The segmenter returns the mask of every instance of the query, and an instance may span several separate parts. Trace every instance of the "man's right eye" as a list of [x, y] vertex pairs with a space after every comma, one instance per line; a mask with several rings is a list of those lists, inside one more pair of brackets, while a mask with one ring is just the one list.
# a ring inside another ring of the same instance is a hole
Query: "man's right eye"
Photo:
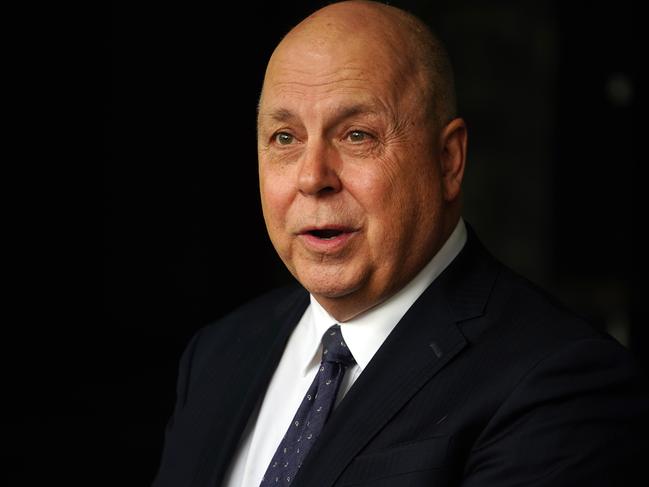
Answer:
[[276, 143], [280, 145], [289, 145], [294, 142], [294, 138], [291, 134], [283, 132], [278, 132], [274, 137]]

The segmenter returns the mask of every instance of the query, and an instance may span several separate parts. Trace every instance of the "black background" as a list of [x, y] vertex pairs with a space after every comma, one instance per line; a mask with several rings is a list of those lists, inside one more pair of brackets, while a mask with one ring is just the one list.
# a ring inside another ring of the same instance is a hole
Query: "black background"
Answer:
[[[86, 21], [92, 32], [69, 39], [76, 47], [99, 36], [100, 47], [88, 46], [83, 55], [50, 74], [50, 89], [43, 97], [56, 99], [56, 108], [63, 114], [66, 96], [86, 115], [69, 116], [84, 135], [69, 134], [65, 117], [47, 117], [47, 129], [57, 150], [46, 150], [40, 203], [18, 202], [40, 216], [35, 223], [20, 221], [35, 236], [16, 241], [17, 288], [29, 289], [25, 305], [17, 301], [16, 338], [5, 345], [7, 402], [16, 410], [6, 418], [10, 485], [29, 485], [58, 477], [86, 485], [149, 485], [156, 470], [166, 421], [172, 409], [177, 360], [194, 331], [256, 295], [290, 279], [267, 239], [260, 211], [256, 170], [255, 110], [267, 58], [285, 31], [324, 2], [284, 2], [218, 5], [158, 2], [114, 5], [99, 14], [96, 24]], [[413, 1], [392, 2], [425, 18], [446, 41], [456, 69], [460, 110], [469, 125], [469, 165], [466, 178], [466, 217], [496, 256], [549, 290], [601, 328], [621, 336], [647, 370], [646, 312], [641, 309], [643, 271], [638, 223], [642, 217], [636, 123], [638, 66], [632, 1], [599, 6], [586, 2], [483, 2], [464, 0], [435, 2]], [[71, 167], [49, 164], [88, 144]]]

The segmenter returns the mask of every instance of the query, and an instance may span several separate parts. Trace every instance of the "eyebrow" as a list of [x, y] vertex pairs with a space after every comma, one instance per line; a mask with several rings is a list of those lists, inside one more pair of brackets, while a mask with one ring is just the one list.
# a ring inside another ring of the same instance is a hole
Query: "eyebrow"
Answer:
[[[354, 104], [334, 109], [334, 115], [333, 120], [334, 124], [346, 119], [359, 115], [377, 115], [379, 112], [375, 104], [369, 103], [356, 103]], [[269, 118], [277, 122], [284, 123], [294, 121], [300, 118], [295, 113], [290, 110], [283, 108], [279, 108], [266, 113], [259, 111], [259, 119], [264, 118]]]
[[298, 117], [291, 111], [287, 109], [281, 108], [272, 111], [266, 114], [260, 111], [260, 117], [262, 116], [266, 118], [270, 118], [275, 121], [280, 122], [285, 122], [290, 121]]

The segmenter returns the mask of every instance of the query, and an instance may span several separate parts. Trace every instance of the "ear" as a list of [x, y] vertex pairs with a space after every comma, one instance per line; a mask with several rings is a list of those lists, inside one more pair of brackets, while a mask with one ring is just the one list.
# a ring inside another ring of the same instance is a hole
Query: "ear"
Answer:
[[454, 201], [459, 197], [462, 183], [466, 160], [467, 138], [467, 129], [464, 120], [460, 118], [455, 118], [448, 123], [442, 130], [440, 136], [441, 175], [445, 201], [450, 202]]

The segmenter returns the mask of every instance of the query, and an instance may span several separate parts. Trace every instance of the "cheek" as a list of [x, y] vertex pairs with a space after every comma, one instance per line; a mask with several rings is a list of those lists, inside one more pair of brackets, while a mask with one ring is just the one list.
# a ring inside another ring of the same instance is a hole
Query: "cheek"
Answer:
[[363, 208], [367, 214], [371, 214], [385, 210], [389, 206], [389, 202], [393, 194], [394, 176], [388, 165], [380, 163], [375, 160], [361, 164], [347, 165], [344, 172], [343, 183], [344, 187]]
[[402, 222], [404, 214], [408, 212], [412, 196], [413, 184], [417, 178], [404, 169], [397, 158], [382, 158], [371, 161], [371, 164], [355, 167], [355, 174], [349, 174], [348, 183], [349, 190], [364, 209], [369, 219], [374, 221], [374, 225], [385, 228], [396, 227]]
[[348, 188], [364, 209], [370, 225], [369, 238], [377, 246], [387, 252], [396, 245], [401, 245], [400, 236], [412, 237], [411, 233], [426, 225], [435, 213], [441, 193], [439, 178], [430, 162], [404, 157], [374, 160], [371, 169], [367, 167], [359, 168], [355, 174], [348, 174]]
[[349, 171], [346, 188], [356, 202], [362, 207], [367, 225], [367, 240], [371, 253], [377, 255], [389, 253], [394, 244], [394, 235], [397, 235], [399, 226], [404, 224], [402, 215], [406, 202], [402, 200], [399, 189], [400, 183], [390, 165], [384, 164], [377, 164], [377, 160], [373, 162], [372, 168], [362, 167], [353, 173]]
[[290, 202], [290, 189], [287, 184], [286, 178], [279, 176], [273, 172], [269, 171], [260, 170], [260, 194], [263, 212], [266, 223], [270, 230], [276, 229], [282, 226], [285, 219], [285, 215]]

